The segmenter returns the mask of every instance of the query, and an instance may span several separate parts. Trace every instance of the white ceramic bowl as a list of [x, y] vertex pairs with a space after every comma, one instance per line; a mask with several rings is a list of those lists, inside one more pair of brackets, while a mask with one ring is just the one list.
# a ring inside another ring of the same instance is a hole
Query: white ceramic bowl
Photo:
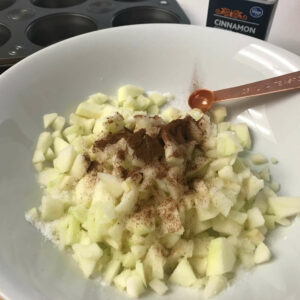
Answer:
[[[300, 69], [299, 57], [262, 41], [229, 32], [193, 26], [152, 24], [118, 28], [91, 33], [62, 42], [32, 55], [0, 76], [0, 285], [0, 289], [9, 300], [63, 300], [94, 299], [108, 300], [127, 299], [113, 288], [102, 287], [96, 282], [84, 279], [80, 271], [69, 256], [58, 251], [24, 220], [24, 211], [40, 202], [40, 194], [31, 163], [32, 153], [36, 139], [42, 128], [42, 114], [54, 111], [67, 116], [74, 110], [77, 104], [90, 94], [98, 91], [113, 94], [120, 85], [130, 83], [139, 85], [148, 90], [168, 91], [176, 96], [175, 105], [185, 108], [187, 97], [195, 86], [217, 89], [250, 82]], [[229, 109], [231, 118], [249, 123], [255, 140], [254, 150], [278, 158], [281, 163], [271, 167], [274, 178], [282, 184], [282, 195], [300, 195], [299, 174], [300, 158], [300, 93], [290, 93], [231, 103]], [[296, 221], [292, 227], [278, 229], [268, 240], [274, 256], [273, 261], [237, 277], [230, 288], [215, 299], [260, 300], [299, 299], [300, 289], [298, 277], [300, 270], [300, 241], [299, 237], [300, 223]], [[150, 294], [144, 299], [200, 299], [199, 292], [193, 290], [176, 288], [163, 298]]]

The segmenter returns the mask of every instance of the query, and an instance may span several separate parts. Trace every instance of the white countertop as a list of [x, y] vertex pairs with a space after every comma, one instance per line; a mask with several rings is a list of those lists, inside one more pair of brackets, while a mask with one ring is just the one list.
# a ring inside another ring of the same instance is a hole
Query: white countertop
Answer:
[[[278, 4], [269, 36], [267, 40], [272, 43], [286, 49], [299, 55], [300, 55], [300, 19], [299, 15], [300, 9], [300, 0], [279, 0]], [[177, 0], [189, 18], [192, 24], [205, 26], [206, 22], [207, 13], [209, 0]]]

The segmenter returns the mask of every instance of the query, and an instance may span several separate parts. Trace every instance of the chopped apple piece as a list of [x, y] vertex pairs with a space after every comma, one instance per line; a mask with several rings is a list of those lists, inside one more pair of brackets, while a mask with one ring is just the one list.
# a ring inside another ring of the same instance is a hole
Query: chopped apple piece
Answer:
[[249, 228], [251, 229], [262, 226], [265, 224], [265, 220], [261, 212], [257, 207], [252, 207], [254, 208], [249, 209], [247, 213], [248, 213], [247, 223]]
[[116, 212], [120, 214], [126, 214], [131, 213], [137, 200], [138, 194], [137, 190], [135, 189], [130, 190], [132, 191], [126, 192], [125, 192], [121, 198], [121, 199], [120, 203], [116, 206]]
[[142, 279], [143, 283], [145, 286], [146, 287], [147, 285], [146, 278], [145, 276], [143, 263], [141, 261], [137, 261], [136, 264], [136, 269], [135, 269], [137, 273], [140, 277]]
[[278, 162], [279, 161], [275, 158], [273, 156], [270, 160], [272, 164], [277, 164]]
[[155, 104], [156, 105], [159, 107], [165, 104], [168, 100], [168, 99], [161, 94], [156, 92], [151, 92], [153, 93], [150, 93], [149, 97]]
[[51, 114], [46, 114], [43, 116], [43, 120], [44, 128], [46, 129], [51, 126], [53, 122], [54, 122], [58, 115], [57, 113], [49, 113]]
[[196, 279], [196, 277], [191, 266], [186, 258], [183, 258], [179, 263], [171, 275], [169, 279], [169, 281], [175, 284], [181, 285], [184, 286], [190, 286], [195, 283]]
[[132, 245], [131, 247], [131, 251], [136, 258], [139, 259], [140, 259], [145, 256], [145, 255], [147, 251], [147, 246], [143, 245]]
[[86, 222], [88, 213], [88, 211], [84, 204], [83, 206], [81, 203], [81, 205], [73, 206], [69, 208], [68, 212], [73, 216], [81, 223], [82, 223]]
[[233, 124], [231, 127], [232, 130], [236, 132], [238, 138], [243, 148], [248, 149], [252, 148], [251, 147], [251, 138], [249, 132], [248, 126], [244, 123], [241, 123], [237, 124]]
[[270, 260], [271, 256], [270, 250], [268, 248], [264, 243], [260, 243], [257, 247], [255, 251], [254, 258], [254, 260], [256, 264], [260, 264], [266, 262]]
[[218, 231], [216, 232], [222, 233], [227, 235], [231, 235], [238, 236], [240, 233], [242, 229], [242, 226], [238, 223], [234, 221], [235, 220], [229, 218], [225, 218], [222, 216], [218, 216], [218, 218], [216, 218], [212, 221], [213, 227], [212, 225], [213, 230]]
[[228, 216], [231, 219], [241, 225], [242, 225], [246, 222], [248, 215], [245, 213], [234, 210], [231, 210]]
[[99, 118], [103, 115], [103, 111], [104, 105], [92, 104], [94, 103], [81, 102], [77, 108], [76, 113], [77, 114], [80, 116], [87, 118], [95, 119]]
[[266, 181], [270, 181], [270, 171], [268, 167], [264, 167], [259, 173], [260, 178], [261, 178]]
[[36, 150], [34, 153], [32, 160], [32, 163], [35, 164], [40, 163], [45, 161], [45, 157], [42, 151], [40, 150]]
[[155, 115], [159, 114], [159, 107], [156, 105], [150, 105], [147, 110], [147, 112], [151, 115]]
[[236, 259], [235, 255], [234, 250], [231, 244], [226, 238], [221, 237], [215, 239], [210, 242], [209, 250], [207, 260], [207, 270], [206, 272], [207, 276], [220, 275], [224, 274], [233, 270], [235, 263]]
[[270, 197], [268, 200], [269, 206], [272, 213], [273, 213], [278, 217], [283, 218], [292, 216], [300, 213], [300, 197]]
[[129, 97], [131, 97], [135, 98], [143, 94], [144, 92], [144, 90], [136, 86], [128, 84], [128, 85], [121, 86], [118, 90], [118, 99], [119, 103], [125, 100]]
[[252, 154], [251, 156], [251, 160], [253, 163], [253, 164], [257, 165], [264, 164], [268, 162], [267, 158], [262, 154], [260, 153], [256, 153], [258, 154]]
[[103, 254], [103, 252], [101, 248], [95, 243], [89, 245], [75, 244], [72, 247], [72, 248], [74, 252], [73, 256], [74, 258], [78, 263], [84, 274], [87, 278], [91, 276], [94, 271], [96, 264], [99, 259]]
[[227, 281], [226, 277], [221, 275], [222, 276], [219, 275], [215, 276], [211, 276], [209, 277], [205, 287], [204, 294], [205, 298], [210, 298], [218, 294], [224, 289], [225, 289], [227, 285]]
[[89, 119], [79, 116], [75, 114], [71, 114], [70, 117], [70, 124], [75, 125], [76, 125], [83, 128], [85, 133], [86, 134], [92, 133], [91, 132], [93, 128], [95, 123], [95, 119]]
[[201, 276], [205, 276], [207, 268], [207, 258], [201, 257], [192, 257], [191, 259], [190, 257], [190, 262], [194, 270]]
[[40, 163], [34, 163], [34, 167], [36, 171], [41, 172], [42, 171], [44, 167], [43, 162], [38, 162]]
[[128, 277], [126, 284], [127, 287], [126, 290], [129, 296], [133, 298], [138, 298], [145, 290], [145, 288], [142, 280], [138, 274], [134, 273]]
[[89, 103], [96, 104], [100, 105], [106, 103], [109, 99], [110, 98], [106, 95], [102, 93], [97, 93], [90, 95], [87, 100], [86, 102]]
[[103, 279], [106, 283], [111, 284], [111, 283], [117, 274], [118, 274], [121, 267], [121, 262], [118, 260], [112, 259], [107, 265], [104, 271], [103, 278]]
[[270, 185], [271, 189], [276, 193], [279, 192], [280, 188], [280, 184], [278, 182], [272, 181]]
[[161, 113], [161, 117], [162, 117], [164, 121], [169, 122], [170, 122], [180, 117], [181, 113], [179, 110], [173, 107], [170, 107], [168, 108]]
[[226, 117], [227, 116], [227, 112], [226, 107], [222, 106], [216, 106], [218, 107], [214, 107], [211, 112], [212, 114], [213, 120], [216, 124], [219, 123], [223, 122], [223, 121]]
[[57, 228], [59, 234], [60, 244], [63, 249], [65, 246], [69, 246], [75, 244], [79, 242], [80, 234], [80, 224], [77, 219], [75, 219], [72, 215], [68, 215], [62, 219], [59, 224]]
[[89, 165], [90, 164], [90, 160], [84, 155], [80, 154], [79, 153], [75, 159], [70, 171], [70, 175], [76, 179], [77, 180], [81, 179], [86, 173]]
[[257, 195], [257, 194], [264, 186], [264, 180], [260, 179], [253, 175], [250, 176], [250, 177], [245, 180], [245, 186], [248, 200], [253, 198], [253, 197]]
[[229, 131], [231, 127], [231, 123], [229, 122], [222, 122], [218, 124], [218, 131], [221, 132], [225, 131]]
[[60, 199], [55, 199], [49, 196], [43, 196], [42, 199], [41, 212], [42, 220], [46, 221], [52, 221], [59, 218], [63, 215], [64, 211], [64, 202], [59, 200]]
[[50, 133], [48, 132], [45, 132], [41, 133], [38, 139], [36, 147], [36, 150], [40, 150], [44, 154], [51, 145], [53, 141], [53, 139]]
[[60, 151], [57, 157], [53, 161], [54, 168], [55, 168], [61, 172], [63, 173], [68, 172], [71, 168], [73, 163], [76, 156], [76, 153], [73, 147], [71, 145]]
[[166, 284], [161, 280], [157, 279], [153, 279], [149, 284], [149, 285], [156, 293], [160, 295], [164, 295], [167, 292], [168, 288]]
[[105, 188], [110, 194], [116, 198], [120, 197], [123, 193], [124, 191], [122, 185], [122, 181], [116, 177], [112, 175], [104, 173], [98, 173], [98, 176], [99, 178], [103, 183], [105, 187]]
[[66, 141], [59, 137], [56, 137], [54, 140], [53, 144], [54, 146], [54, 150], [56, 154], [57, 155], [58, 155], [60, 151], [61, 151], [70, 145], [70, 144], [66, 142]]
[[127, 280], [132, 273], [132, 270], [126, 269], [125, 268], [122, 272], [113, 279], [113, 282], [118, 289], [122, 291], [126, 289], [127, 284]]
[[38, 181], [41, 185], [46, 187], [47, 186], [58, 179], [61, 178], [61, 174], [56, 169], [52, 168], [48, 168], [40, 172], [38, 176]]
[[276, 227], [275, 226], [276, 217], [271, 215], [264, 215], [265, 222], [265, 226], [270, 230], [272, 230]]
[[202, 117], [203, 116], [203, 112], [199, 109], [195, 108], [191, 110], [187, 113], [196, 121], [199, 121]]
[[52, 128], [57, 131], [61, 131], [63, 128], [65, 124], [65, 118], [61, 116], [57, 116], [53, 123], [52, 124]]
[[242, 148], [235, 132], [227, 131], [223, 131], [218, 134], [217, 141], [217, 153], [221, 156], [228, 156], [239, 152], [242, 151]]
[[55, 155], [52, 149], [50, 148], [49, 147], [45, 154], [45, 158], [50, 161], [52, 161], [55, 157]]

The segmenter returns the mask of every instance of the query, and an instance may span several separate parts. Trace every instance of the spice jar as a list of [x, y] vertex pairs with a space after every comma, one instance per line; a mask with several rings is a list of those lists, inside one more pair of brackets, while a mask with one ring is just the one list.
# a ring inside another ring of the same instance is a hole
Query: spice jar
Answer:
[[255, 37], [261, 39], [266, 39], [268, 35], [271, 26], [278, 0], [210, 0], [207, 19], [207, 26], [229, 30]]

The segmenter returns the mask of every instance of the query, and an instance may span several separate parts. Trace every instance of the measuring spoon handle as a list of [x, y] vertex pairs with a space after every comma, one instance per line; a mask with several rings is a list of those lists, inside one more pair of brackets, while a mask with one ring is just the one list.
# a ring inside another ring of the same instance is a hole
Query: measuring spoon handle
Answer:
[[222, 101], [226, 100], [233, 99], [245, 98], [253, 96], [265, 95], [300, 88], [300, 71], [290, 73], [280, 76], [260, 81], [231, 88], [224, 89], [220, 90], [214, 92], [215, 97], [215, 101]]

